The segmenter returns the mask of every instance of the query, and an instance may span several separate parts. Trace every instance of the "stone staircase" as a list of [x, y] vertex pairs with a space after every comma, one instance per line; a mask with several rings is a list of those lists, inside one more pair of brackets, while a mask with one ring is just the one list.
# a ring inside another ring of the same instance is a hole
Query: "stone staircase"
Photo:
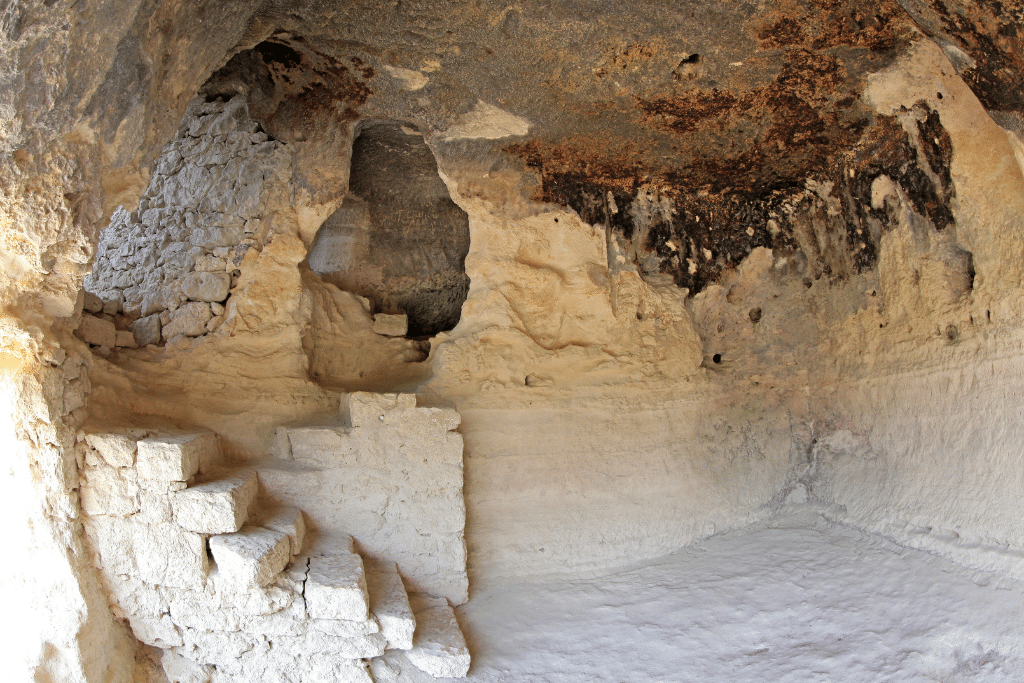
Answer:
[[213, 433], [158, 434], [134, 430], [121, 433], [81, 434], [83, 522], [116, 616], [127, 620], [139, 641], [163, 649], [163, 671], [172, 683], [288, 682], [297, 683], [373, 682], [369, 664], [388, 650], [403, 650], [411, 663], [433, 677], [465, 677], [471, 660], [449, 600], [408, 592], [395, 563], [378, 557], [363, 559], [348, 535], [307, 536], [303, 512], [296, 508], [259, 504], [259, 475], [251, 468], [221, 469], [218, 440]]

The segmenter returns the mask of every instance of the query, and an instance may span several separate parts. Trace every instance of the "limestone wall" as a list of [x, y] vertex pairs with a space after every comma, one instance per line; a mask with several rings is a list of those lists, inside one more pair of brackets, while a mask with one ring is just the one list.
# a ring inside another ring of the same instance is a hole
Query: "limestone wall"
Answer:
[[174, 140], [165, 148], [137, 208], [115, 212], [99, 243], [92, 272], [85, 282], [85, 289], [108, 303], [105, 320], [134, 333], [134, 342], [141, 346], [205, 335], [223, 324], [229, 291], [236, 285], [247, 250], [261, 250], [272, 231], [273, 216], [268, 216], [268, 204], [282, 201], [273, 195], [273, 186], [289, 178], [291, 159], [281, 144], [270, 140], [248, 113], [246, 98], [237, 96], [229, 102], [194, 100]]

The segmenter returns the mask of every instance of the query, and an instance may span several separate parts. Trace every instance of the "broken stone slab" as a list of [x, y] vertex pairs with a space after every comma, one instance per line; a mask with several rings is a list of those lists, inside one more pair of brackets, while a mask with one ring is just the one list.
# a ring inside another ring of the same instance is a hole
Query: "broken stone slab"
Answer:
[[412, 664], [424, 672], [436, 678], [461, 678], [467, 675], [470, 664], [470, 655], [453, 610], [445, 598], [434, 598], [421, 594], [410, 595], [410, 601], [413, 605], [416, 621], [416, 630], [412, 649], [406, 651], [406, 656]]
[[99, 453], [102, 458], [110, 465], [114, 467], [131, 467], [135, 462], [137, 443], [136, 439], [124, 434], [109, 433], [111, 434], [85, 434], [84, 438], [87, 444]]
[[374, 315], [373, 321], [373, 332], [379, 335], [397, 337], [404, 337], [408, 332], [408, 316], [405, 314], [387, 314], [382, 313]]
[[364, 570], [368, 590], [370, 611], [379, 623], [381, 632], [387, 640], [388, 648], [406, 650], [412, 648], [416, 623], [414, 614], [410, 606], [406, 589], [395, 563], [371, 558], [364, 558]]
[[190, 531], [206, 534], [220, 534], [236, 532], [244, 525], [248, 515], [248, 510], [258, 491], [257, 477], [254, 471], [243, 475], [224, 478], [190, 487], [174, 494], [171, 498], [175, 521], [184, 528]]
[[290, 540], [288, 536], [279, 532], [255, 526], [245, 526], [238, 532], [214, 536], [209, 541], [209, 546], [220, 572], [232, 582], [239, 585], [263, 586], [271, 582], [287, 565], [290, 558]]
[[142, 479], [185, 482], [199, 471], [202, 465], [210, 463], [216, 458], [219, 448], [216, 435], [212, 431], [186, 434], [155, 436], [138, 441], [137, 472]]
[[221, 272], [192, 272], [185, 276], [181, 281], [182, 292], [189, 300], [200, 302], [221, 302], [227, 298], [230, 287], [230, 275], [221, 269]]
[[305, 537], [305, 523], [302, 511], [293, 507], [285, 507], [279, 509], [272, 514], [261, 519], [260, 525], [265, 527], [288, 535], [291, 541], [291, 553], [293, 557], [300, 554]]
[[338, 555], [311, 557], [305, 587], [307, 611], [310, 617], [316, 619], [335, 619], [355, 621], [365, 620], [369, 617], [367, 591], [361, 556], [354, 553], [343, 553]]
[[113, 322], [102, 319], [88, 314], [84, 314], [77, 331], [80, 338], [91, 345], [113, 347], [116, 343], [116, 328]]

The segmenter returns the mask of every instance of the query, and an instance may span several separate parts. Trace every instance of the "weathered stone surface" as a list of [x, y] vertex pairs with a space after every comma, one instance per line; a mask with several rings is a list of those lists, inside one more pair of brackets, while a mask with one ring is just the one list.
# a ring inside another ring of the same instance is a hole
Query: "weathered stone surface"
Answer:
[[84, 295], [83, 309], [91, 313], [99, 313], [103, 311], [104, 303], [96, 294], [85, 290]]
[[255, 471], [238, 476], [228, 477], [190, 487], [171, 496], [175, 521], [185, 529], [204, 534], [221, 534], [235, 532], [242, 528], [246, 521], [249, 508], [257, 493], [258, 487]]
[[462, 437], [454, 431], [462, 419], [454, 409], [417, 408], [415, 395], [354, 392], [343, 403], [352, 428], [287, 428], [293, 467], [260, 467], [261, 482], [273, 496], [303, 509], [310, 521], [322, 531], [351, 534], [367, 553], [397, 561], [411, 589], [443, 594], [459, 605], [468, 597], [465, 540], [465, 504], [462, 494]]
[[415, 617], [410, 606], [407, 593], [397, 567], [393, 562], [364, 558], [364, 568], [368, 590], [370, 611], [380, 624], [381, 633], [387, 640], [388, 648], [407, 650], [413, 647], [413, 638], [416, 626]]
[[161, 323], [159, 314], [154, 314], [139, 319], [132, 323], [131, 328], [135, 337], [136, 343], [140, 346], [146, 346], [152, 344], [158, 344], [161, 339]]
[[393, 336], [398, 337], [407, 335], [408, 329], [408, 316], [405, 314], [389, 314], [379, 313], [374, 316], [373, 332], [385, 336]]
[[315, 619], [330, 619], [359, 621], [368, 619], [368, 600], [366, 584], [361, 557], [352, 552], [338, 555], [311, 557], [307, 576], [305, 594], [308, 614]]
[[162, 668], [170, 683], [210, 683], [212, 675], [212, 667], [198, 664], [172, 651], [164, 651], [161, 660]]
[[291, 553], [294, 557], [301, 553], [306, 531], [304, 517], [301, 509], [289, 507], [283, 507], [268, 515], [261, 516], [259, 524], [265, 527], [288, 535], [290, 541]]
[[85, 467], [81, 481], [80, 496], [83, 511], [90, 515], [108, 515], [123, 517], [137, 513], [140, 508], [140, 489], [137, 482], [130, 477], [131, 473], [104, 465]]
[[413, 647], [405, 655], [419, 669], [437, 678], [456, 678], [465, 677], [469, 670], [471, 657], [455, 616], [454, 612], [446, 600], [416, 594], [412, 597], [416, 618], [416, 630]]
[[181, 588], [202, 586], [205, 582], [208, 565], [205, 543], [201, 535], [184, 531], [175, 524], [146, 524], [130, 518], [93, 517], [85, 521], [86, 531], [100, 560], [100, 568], [107, 572], [137, 577], [148, 583]]
[[189, 299], [199, 302], [221, 302], [227, 298], [230, 286], [230, 275], [224, 272], [195, 272], [185, 276], [182, 280], [182, 292]]
[[115, 346], [120, 347], [133, 348], [138, 346], [133, 332], [129, 330], [127, 331], [117, 330], [116, 335]]
[[86, 433], [85, 438], [86, 442], [99, 453], [107, 463], [113, 467], [132, 467], [135, 463], [137, 440], [125, 434], [111, 433]]
[[218, 447], [216, 434], [208, 432], [188, 434], [149, 437], [138, 442], [138, 473], [141, 478], [158, 481], [185, 482], [199, 470], [202, 461], [212, 458]]
[[89, 315], [83, 315], [81, 323], [78, 329], [78, 333], [82, 340], [92, 345], [112, 347], [116, 345], [116, 328], [112, 322]]
[[191, 302], [182, 305], [171, 314], [169, 322], [162, 327], [161, 334], [163, 339], [168, 340], [179, 336], [194, 337], [200, 336], [206, 333], [206, 324], [213, 318], [209, 303]]
[[211, 552], [220, 572], [232, 582], [241, 586], [263, 586], [273, 580], [277, 574], [284, 570], [290, 557], [290, 539], [286, 534], [254, 526], [247, 526], [235, 533], [225, 534], [212, 537], [209, 542]]

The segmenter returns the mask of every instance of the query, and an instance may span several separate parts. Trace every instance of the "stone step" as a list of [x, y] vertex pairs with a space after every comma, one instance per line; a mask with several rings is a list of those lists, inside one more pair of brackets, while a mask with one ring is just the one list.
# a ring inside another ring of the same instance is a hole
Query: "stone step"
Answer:
[[436, 598], [422, 594], [410, 594], [410, 600], [416, 620], [416, 629], [413, 641], [413, 647], [405, 653], [409, 661], [420, 670], [436, 678], [461, 678], [467, 675], [470, 664], [470, 655], [464, 638], [452, 608], [445, 598]]
[[412, 647], [416, 623], [404, 584], [395, 563], [371, 558], [364, 558], [364, 568], [369, 595], [369, 609], [379, 623], [381, 632], [387, 640], [388, 649], [408, 650]]
[[[291, 553], [294, 558], [302, 553], [306, 535], [306, 526], [303, 512], [298, 508], [286, 506], [281, 506], [262, 510], [252, 519], [254, 524], [283, 533], [289, 536], [291, 543]], [[351, 540], [349, 537], [349, 546], [345, 551], [351, 552]]]
[[209, 541], [210, 550], [220, 572], [234, 584], [252, 586], [264, 586], [274, 580], [287, 566], [291, 557], [291, 539], [286, 534], [261, 527], [245, 526], [240, 531], [211, 537]]
[[172, 494], [171, 500], [175, 521], [184, 528], [197, 533], [210, 534], [225, 534], [239, 531], [248, 519], [249, 509], [258, 491], [257, 475], [254, 471], [243, 471], [192, 486]]
[[140, 478], [161, 481], [172, 481], [183, 482], [187, 481], [198, 472], [203, 473], [210, 471], [220, 458], [219, 442], [216, 433], [206, 431], [180, 434], [162, 434], [138, 440], [136, 469]]
[[305, 587], [305, 595], [307, 612], [310, 617], [316, 619], [358, 621], [366, 621], [369, 617], [369, 602], [362, 558], [354, 552], [337, 552], [336, 554], [311, 556]]

